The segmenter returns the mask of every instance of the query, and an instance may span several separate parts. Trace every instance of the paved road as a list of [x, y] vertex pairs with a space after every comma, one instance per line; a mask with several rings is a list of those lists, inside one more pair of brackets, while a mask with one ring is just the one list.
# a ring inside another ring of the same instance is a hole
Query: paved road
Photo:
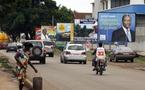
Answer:
[[[108, 65], [107, 70], [104, 74], [103, 76], [95, 75], [95, 72], [92, 71], [91, 63], [89, 63], [86, 65], [73, 63], [67, 64], [62, 64], [59, 62], [59, 58], [60, 57], [56, 56], [53, 58], [47, 57], [47, 64], [43, 65], [37, 64], [35, 64], [37, 69], [39, 70], [39, 74], [34, 74], [30, 76], [43, 76], [44, 84], [44, 90], [145, 90], [145, 72], [137, 70], [128, 69], [122, 68], [116, 66]], [[13, 57], [13, 53], [9, 53], [7, 54], [4, 52], [6, 51], [0, 51], [0, 53], [1, 53], [5, 54], [10, 57]], [[31, 68], [30, 71], [32, 70]]]

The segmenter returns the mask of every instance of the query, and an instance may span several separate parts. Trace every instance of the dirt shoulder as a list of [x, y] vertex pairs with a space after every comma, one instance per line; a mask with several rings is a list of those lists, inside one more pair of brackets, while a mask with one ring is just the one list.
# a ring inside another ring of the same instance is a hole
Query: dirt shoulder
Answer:
[[145, 65], [143, 64], [138, 63], [136, 62], [132, 63], [128, 62], [129, 63], [123, 62], [109, 62], [110, 65], [117, 66], [123, 68], [127, 68], [132, 69], [145, 71]]
[[15, 77], [11, 74], [2, 70], [1, 68], [0, 71], [0, 77], [1, 75], [0, 80], [1, 82], [0, 86], [0, 90], [18, 90], [18, 83]]

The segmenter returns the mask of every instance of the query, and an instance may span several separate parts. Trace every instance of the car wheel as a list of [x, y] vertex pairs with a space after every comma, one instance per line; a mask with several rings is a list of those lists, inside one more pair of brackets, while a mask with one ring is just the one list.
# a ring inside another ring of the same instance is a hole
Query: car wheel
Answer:
[[67, 60], [64, 59], [64, 63], [67, 64]]
[[54, 53], [50, 53], [52, 54], [49, 54], [49, 57], [54, 57]]
[[127, 60], [124, 61], [127, 62]]
[[114, 58], [115, 63], [116, 62], [118, 62], [118, 60], [116, 56]]
[[5, 51], [8, 52], [8, 51], [9, 50]]
[[60, 58], [60, 62], [63, 63], [63, 61], [61, 57]]
[[134, 59], [129, 60], [133, 63], [134, 61]]
[[88, 61], [83, 61], [83, 64], [86, 64], [87, 62]]
[[46, 64], [46, 58], [44, 56], [40, 61], [41, 64]]

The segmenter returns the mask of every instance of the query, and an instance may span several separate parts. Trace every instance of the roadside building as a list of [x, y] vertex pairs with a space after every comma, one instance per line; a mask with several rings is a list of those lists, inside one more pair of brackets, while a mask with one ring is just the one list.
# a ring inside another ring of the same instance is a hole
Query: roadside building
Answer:
[[131, 14], [130, 13], [135, 15], [135, 38], [136, 36], [135, 42], [132, 42], [128, 44], [131, 47], [135, 50], [145, 51], [144, 42], [145, 44], [145, 9], [142, 8], [145, 8], [145, 0], [94, 0], [94, 3], [92, 3], [93, 9], [92, 17], [95, 19], [100, 19], [98, 18], [100, 13], [116, 13], [116, 14], [120, 13], [124, 13], [129, 14], [127, 13]]

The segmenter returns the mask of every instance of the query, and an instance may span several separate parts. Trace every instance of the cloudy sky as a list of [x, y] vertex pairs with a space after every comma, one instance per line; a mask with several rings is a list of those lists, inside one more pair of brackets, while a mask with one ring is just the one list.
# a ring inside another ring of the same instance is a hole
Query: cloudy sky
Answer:
[[56, 1], [57, 5], [57, 6], [61, 4], [62, 7], [62, 5], [67, 7], [69, 9], [74, 10], [80, 12], [92, 12], [92, 4], [91, 3], [95, 0], [53, 0]]

